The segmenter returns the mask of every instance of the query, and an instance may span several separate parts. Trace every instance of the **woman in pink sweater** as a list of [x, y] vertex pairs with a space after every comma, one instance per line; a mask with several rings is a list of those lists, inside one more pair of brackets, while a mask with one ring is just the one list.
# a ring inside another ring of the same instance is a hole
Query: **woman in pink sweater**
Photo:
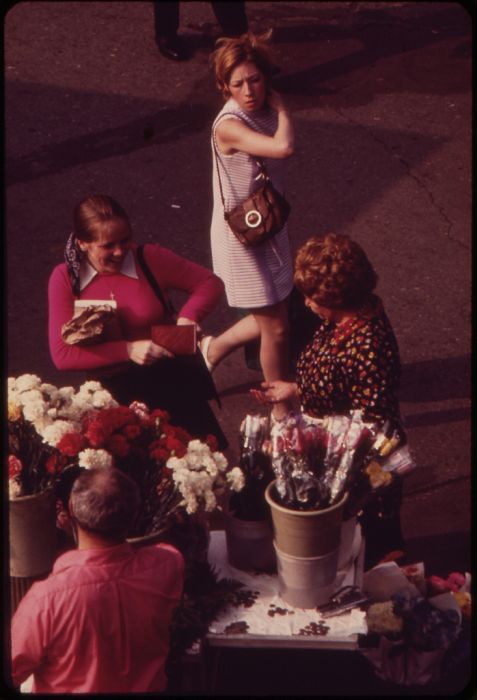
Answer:
[[[115, 200], [105, 195], [93, 195], [81, 201], [74, 211], [74, 228], [65, 251], [65, 262], [55, 267], [49, 281], [49, 342], [52, 359], [57, 369], [86, 371], [90, 378], [97, 379], [108, 389], [119, 403], [127, 405], [135, 400], [146, 403], [151, 408], [162, 408], [170, 413], [172, 422], [185, 428], [195, 437], [204, 439], [209, 433], [217, 436], [221, 450], [226, 446], [226, 440], [207, 401], [217, 396], [212, 380], [200, 355], [196, 358], [173, 357], [169, 351], [151, 341], [151, 324], [173, 323], [180, 325], [200, 322], [215, 306], [223, 293], [223, 283], [212, 272], [156, 244], [136, 245], [132, 239], [132, 231], [127, 214]], [[120, 330], [116, 339], [85, 346], [69, 345], [62, 340], [61, 331], [64, 324], [72, 318], [75, 299], [90, 300], [115, 299]], [[184, 291], [188, 296], [178, 313], [177, 321], [172, 318], [167, 292], [172, 289]]]

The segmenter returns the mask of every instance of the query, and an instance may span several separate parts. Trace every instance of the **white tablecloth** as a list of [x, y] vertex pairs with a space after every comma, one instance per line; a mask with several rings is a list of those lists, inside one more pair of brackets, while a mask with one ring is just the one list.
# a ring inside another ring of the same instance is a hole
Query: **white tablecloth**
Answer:
[[[231, 566], [227, 560], [225, 533], [221, 531], [212, 531], [209, 551], [209, 560], [220, 578], [231, 578], [242, 582], [247, 592], [254, 592], [253, 604], [249, 605], [243, 604], [236, 607], [229, 606], [209, 628], [208, 640], [211, 645], [238, 646], [241, 641], [248, 647], [255, 636], [262, 637], [263, 646], [267, 646], [267, 642], [274, 646], [302, 646], [306, 644], [323, 646], [356, 645], [356, 634], [366, 633], [365, 612], [357, 609], [339, 616], [324, 619], [316, 609], [303, 609], [292, 607], [281, 599], [278, 592], [278, 576], [245, 572]], [[359, 526], [353, 528], [352, 538], [342, 545], [349, 549], [340, 558], [341, 563], [346, 560], [346, 568], [339, 570], [335, 584], [335, 592], [342, 586], [361, 582], [362, 571], [358, 571], [363, 547], [363, 543]], [[255, 639], [257, 646], [261, 639]]]

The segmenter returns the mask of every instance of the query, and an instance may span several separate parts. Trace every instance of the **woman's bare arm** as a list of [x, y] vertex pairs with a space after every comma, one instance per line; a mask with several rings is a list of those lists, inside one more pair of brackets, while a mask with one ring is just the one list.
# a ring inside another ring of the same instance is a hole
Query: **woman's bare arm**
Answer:
[[272, 137], [261, 134], [245, 125], [242, 121], [234, 118], [224, 120], [217, 126], [216, 133], [217, 142], [220, 150], [225, 154], [230, 155], [238, 151], [261, 157], [286, 158], [292, 155], [294, 150], [294, 132], [290, 116], [281, 97], [276, 93], [272, 91], [267, 103], [278, 112], [278, 124], [276, 132]]

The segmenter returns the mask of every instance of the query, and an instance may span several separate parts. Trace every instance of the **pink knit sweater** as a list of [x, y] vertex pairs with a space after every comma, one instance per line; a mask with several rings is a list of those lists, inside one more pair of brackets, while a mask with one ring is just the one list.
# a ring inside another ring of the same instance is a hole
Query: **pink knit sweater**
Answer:
[[[65, 263], [57, 265], [50, 276], [48, 289], [49, 307], [49, 342], [51, 357], [56, 367], [61, 370], [87, 370], [125, 363], [129, 360], [126, 341], [150, 339], [150, 325], [164, 322], [165, 311], [145, 277], [136, 259], [135, 248], [133, 249], [138, 280], [122, 274], [106, 275], [98, 274], [81, 292], [80, 298], [93, 300], [110, 299], [112, 293], [117, 303], [117, 311], [124, 339], [87, 346], [71, 346], [64, 343], [61, 337], [61, 328], [73, 315], [74, 299]], [[144, 245], [144, 259], [165, 295], [171, 289], [187, 292], [188, 298], [178, 311], [178, 315], [199, 322], [212, 311], [223, 293], [223, 282], [210, 271], [156, 244]]]

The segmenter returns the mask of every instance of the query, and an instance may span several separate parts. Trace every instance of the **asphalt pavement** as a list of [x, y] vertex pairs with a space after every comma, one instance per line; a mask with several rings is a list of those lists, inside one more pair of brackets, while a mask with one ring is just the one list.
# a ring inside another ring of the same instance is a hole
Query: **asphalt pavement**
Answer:
[[[292, 112], [296, 131], [296, 152], [288, 163], [287, 197], [291, 203], [290, 231], [293, 251], [312, 234], [330, 231], [349, 234], [364, 246], [379, 275], [378, 288], [398, 338], [403, 365], [401, 404], [417, 469], [406, 478], [402, 517], [408, 561], [425, 561], [428, 574], [470, 570], [471, 147], [472, 18], [458, 2], [246, 2], [250, 28], [257, 32], [273, 28], [273, 44], [281, 70], [275, 86], [284, 96]], [[60, 386], [80, 383], [78, 374], [55, 371], [47, 346], [47, 283], [52, 267], [60, 262], [76, 202], [92, 192], [110, 193], [128, 210], [138, 242], [156, 241], [211, 268], [209, 229], [212, 208], [210, 126], [221, 105], [207, 61], [219, 31], [209, 2], [181, 2], [181, 32], [194, 52], [191, 60], [178, 64], [161, 57], [154, 42], [152, 2], [25, 2], [14, 5], [4, 19], [5, 85], [5, 134], [6, 372], [10, 376], [29, 372]], [[261, 379], [260, 371], [247, 369], [241, 349], [224, 360], [214, 375], [223, 405], [216, 413], [231, 443], [229, 460], [236, 460], [238, 427], [244, 415], [255, 408], [248, 390]], [[206, 332], [217, 333], [237, 318], [224, 299], [204, 323]]]

